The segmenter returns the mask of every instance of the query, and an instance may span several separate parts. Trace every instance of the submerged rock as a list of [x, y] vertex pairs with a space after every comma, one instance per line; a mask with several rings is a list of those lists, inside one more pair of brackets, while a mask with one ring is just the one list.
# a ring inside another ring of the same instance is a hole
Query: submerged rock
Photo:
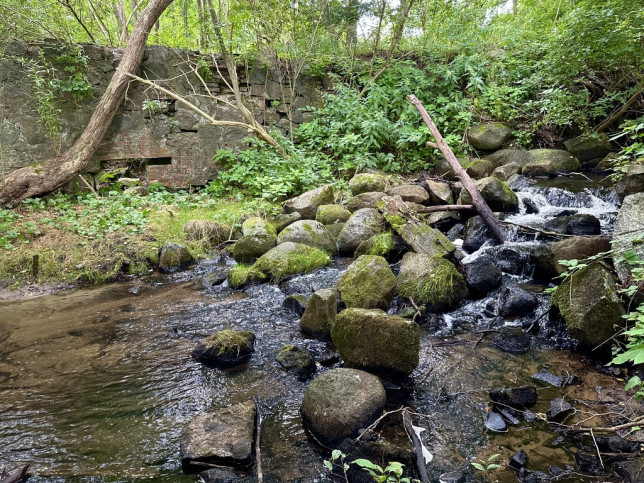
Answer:
[[548, 421], [553, 422], [563, 422], [574, 410], [571, 404], [566, 401], [562, 398], [557, 398], [552, 400], [550, 406], [546, 413], [546, 417]]
[[322, 205], [318, 207], [316, 214], [315, 220], [324, 225], [329, 225], [339, 223], [343, 223], [347, 221], [351, 215], [351, 211], [339, 205], [330, 204], [328, 205]]
[[363, 255], [350, 265], [338, 281], [337, 286], [342, 300], [346, 303], [347, 307], [372, 308], [380, 308], [386, 311], [391, 304], [396, 291], [396, 278], [385, 259], [379, 256]]
[[519, 386], [521, 387], [496, 389], [490, 391], [489, 395], [492, 401], [501, 405], [508, 406], [517, 409], [524, 409], [535, 404], [538, 396], [537, 391], [535, 386]]
[[602, 344], [616, 334], [624, 322], [622, 317], [625, 313], [615, 289], [615, 280], [611, 272], [598, 263], [594, 263], [576, 272], [561, 283], [552, 296], [552, 303], [558, 308], [568, 327], [570, 334], [590, 348], [594, 348]]
[[301, 414], [309, 429], [318, 439], [327, 444], [334, 445], [346, 438], [354, 437], [359, 429], [369, 426], [378, 416], [384, 408], [386, 400], [386, 394], [381, 382], [376, 376], [360, 370], [343, 368], [329, 370], [320, 375], [310, 384], [306, 390], [301, 407]]
[[304, 380], [312, 376], [316, 370], [315, 362], [309, 351], [306, 350], [295, 345], [286, 345], [281, 348], [276, 356], [276, 360], [286, 371], [294, 373], [299, 379]]
[[333, 342], [343, 360], [347, 366], [385, 374], [398, 375], [408, 375], [415, 369], [419, 361], [420, 339], [420, 330], [418, 325], [401, 317], [389, 315], [380, 310], [352, 309], [346, 309], [338, 314], [331, 332]]
[[353, 254], [360, 244], [365, 241], [378, 234], [386, 231], [386, 225], [384, 217], [375, 208], [365, 208], [355, 211], [346, 223], [338, 237], [338, 247], [341, 253], [349, 254]]
[[442, 311], [454, 307], [464, 298], [468, 296], [468, 290], [464, 279], [451, 262], [440, 257], [409, 252], [404, 255], [402, 260], [398, 280], [398, 292], [401, 297], [412, 298], [417, 305], [426, 304], [431, 311]]
[[192, 353], [193, 357], [200, 361], [225, 366], [232, 366], [240, 364], [246, 361], [252, 354], [254, 350], [255, 334], [250, 331], [241, 331], [226, 329], [214, 334], [200, 341]]
[[[405, 476], [415, 476], [415, 456], [411, 448], [405, 445], [393, 444], [383, 440], [373, 441], [366, 441], [364, 437], [360, 440], [346, 438], [337, 448], [346, 456], [344, 461], [349, 462], [359, 459], [366, 459], [373, 462], [398, 462], [404, 464]], [[355, 464], [352, 464], [347, 471], [347, 478], [350, 483], [374, 483], [373, 477], [362, 468]]]
[[194, 263], [194, 259], [188, 250], [184, 245], [172, 243], [165, 243], [159, 250], [159, 271], [166, 273], [170, 273], [182, 270]]
[[302, 219], [314, 219], [316, 215], [317, 210], [320, 205], [332, 204], [334, 200], [334, 195], [333, 188], [329, 185], [325, 185], [312, 190], [311, 190], [289, 200], [284, 203], [284, 210], [288, 213], [298, 212], [300, 214]]
[[277, 236], [277, 245], [287, 242], [299, 243], [310, 246], [320, 248], [328, 254], [332, 256], [336, 254], [336, 243], [332, 234], [328, 232], [324, 226], [320, 222], [312, 220], [301, 220], [295, 222], [287, 227]]
[[185, 473], [197, 472], [211, 464], [244, 468], [249, 466], [252, 458], [255, 422], [255, 406], [253, 402], [247, 402], [234, 405], [227, 408], [217, 409], [210, 412], [196, 417], [183, 429], [180, 439], [180, 449], [182, 465]]
[[468, 141], [475, 149], [487, 151], [492, 151], [498, 149], [503, 146], [506, 142], [510, 140], [512, 133], [511, 129], [502, 123], [481, 123], [471, 127], [467, 133], [467, 137]]
[[322, 289], [317, 291], [311, 296], [300, 320], [300, 329], [305, 333], [314, 337], [326, 338], [330, 338], [330, 332], [338, 310], [338, 291], [335, 289]]
[[[493, 211], [506, 212], [517, 212], [519, 205], [518, 197], [506, 183], [494, 177], [486, 177], [475, 182], [477, 188], [480, 192], [483, 199]], [[462, 190], [458, 202], [460, 204], [472, 204], [472, 199], [467, 190]]]
[[497, 335], [494, 339], [494, 344], [503, 352], [518, 355], [523, 354], [529, 351], [531, 342], [531, 337], [521, 332], [504, 332]]
[[358, 173], [349, 182], [349, 188], [353, 196], [368, 192], [384, 192], [387, 188], [389, 184], [388, 179], [381, 175], [369, 173]]
[[285, 242], [272, 249], [260, 257], [253, 266], [256, 271], [260, 272], [274, 281], [278, 282], [287, 276], [310, 272], [331, 264], [331, 259], [328, 254], [317, 248], [298, 243], [289, 242]]

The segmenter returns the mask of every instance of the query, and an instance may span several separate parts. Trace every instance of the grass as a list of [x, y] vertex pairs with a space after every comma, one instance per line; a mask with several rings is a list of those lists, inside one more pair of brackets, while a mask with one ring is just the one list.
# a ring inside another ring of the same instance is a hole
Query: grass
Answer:
[[[143, 274], [158, 264], [158, 248], [164, 244], [170, 242], [184, 244], [196, 259], [206, 256], [213, 248], [202, 239], [190, 239], [183, 229], [185, 223], [191, 220], [213, 220], [231, 229], [238, 229], [243, 216], [266, 216], [275, 211], [276, 205], [264, 201], [224, 199], [215, 198], [205, 193], [196, 193], [156, 191], [146, 196], [117, 192], [98, 198], [86, 195], [55, 195], [40, 199], [30, 199], [14, 210], [0, 210], [0, 287], [14, 288], [34, 282], [74, 282], [101, 283], [116, 279], [126, 274]], [[38, 272], [36, 276], [32, 273], [34, 255], [38, 255]]]

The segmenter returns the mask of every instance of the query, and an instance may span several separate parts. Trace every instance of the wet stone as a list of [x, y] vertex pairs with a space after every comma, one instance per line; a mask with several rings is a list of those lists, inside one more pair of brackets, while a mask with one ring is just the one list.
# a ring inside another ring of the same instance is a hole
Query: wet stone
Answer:
[[456, 470], [441, 474], [439, 478], [439, 483], [466, 483], [466, 478], [462, 471]]
[[316, 369], [315, 361], [311, 355], [307, 350], [294, 345], [285, 345], [280, 350], [276, 356], [276, 360], [283, 369], [296, 375], [301, 380], [305, 380], [310, 377], [315, 373]]
[[598, 457], [594, 455], [590, 455], [582, 452], [577, 452], [574, 456], [575, 462], [580, 472], [587, 474], [598, 475], [602, 475], [605, 471]]
[[534, 201], [529, 198], [525, 198], [524, 200], [523, 198], [523, 206], [524, 204], [526, 214], [536, 214], [540, 211], [538, 206]]
[[481, 297], [500, 286], [502, 281], [502, 271], [487, 257], [479, 257], [472, 262], [464, 266], [464, 272], [465, 280], [471, 296], [476, 298]]
[[510, 285], [503, 288], [500, 296], [499, 313], [502, 317], [511, 317], [524, 315], [529, 313], [538, 307], [538, 301], [535, 295], [516, 285]]
[[514, 388], [501, 388], [490, 391], [489, 395], [492, 401], [499, 404], [512, 407], [518, 409], [523, 409], [529, 406], [533, 406], [537, 400], [538, 394], [535, 386], [522, 386]]
[[194, 259], [185, 246], [183, 245], [172, 243], [167, 243], [161, 247], [159, 251], [159, 271], [166, 273], [172, 273], [184, 269], [194, 262]]
[[621, 477], [622, 477], [624, 482], [631, 483], [641, 482], [644, 481], [644, 457], [639, 457], [637, 458], [629, 459], [622, 461], [615, 462], [612, 467], [615, 472]]
[[505, 273], [516, 275], [526, 274], [526, 272], [531, 272], [531, 266], [530, 253], [513, 247], [501, 246], [493, 250], [495, 263], [498, 268]]
[[562, 398], [557, 398], [551, 401], [550, 408], [546, 413], [546, 417], [548, 421], [555, 422], [563, 422], [567, 416], [571, 414], [574, 410], [571, 404], [566, 401]]
[[306, 294], [296, 294], [294, 295], [290, 295], [285, 298], [282, 304], [282, 307], [288, 310], [301, 317], [305, 310], [310, 297], [310, 295]]
[[501, 415], [495, 412], [491, 411], [486, 411], [485, 420], [485, 426], [490, 430], [496, 432], [507, 432], [507, 426], [504, 420]]
[[551, 385], [555, 387], [562, 387], [564, 383], [564, 379], [561, 377], [551, 373], [545, 369], [542, 369], [539, 373], [532, 375], [532, 378], [546, 383]]
[[214, 267], [211, 271], [205, 274], [201, 279], [202, 284], [204, 288], [209, 288], [218, 285], [222, 284], [228, 277], [230, 271], [230, 267]]
[[240, 481], [241, 477], [234, 469], [230, 468], [213, 468], [199, 473], [200, 478], [203, 483], [237, 483]]
[[200, 341], [192, 353], [193, 357], [199, 361], [225, 367], [235, 366], [243, 363], [251, 356], [254, 350], [255, 335], [250, 331], [241, 331], [226, 329], [214, 334]]
[[526, 467], [528, 459], [528, 455], [523, 449], [514, 454], [509, 463], [509, 467], [513, 470], [518, 471], [522, 468]]
[[503, 352], [518, 355], [526, 353], [530, 348], [530, 344], [531, 338], [524, 333], [518, 332], [520, 333], [502, 333], [496, 336], [493, 343]]

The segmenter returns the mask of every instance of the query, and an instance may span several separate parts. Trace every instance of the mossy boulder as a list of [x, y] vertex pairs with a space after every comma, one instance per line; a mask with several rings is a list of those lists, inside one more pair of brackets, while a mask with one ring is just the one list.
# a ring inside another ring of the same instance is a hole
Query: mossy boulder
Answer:
[[228, 239], [231, 231], [231, 227], [211, 220], [190, 220], [183, 225], [183, 230], [189, 240], [194, 241], [198, 241], [212, 245], [216, 245], [223, 242]]
[[386, 177], [378, 174], [366, 173], [358, 173], [349, 182], [349, 187], [353, 196], [368, 192], [383, 192], [389, 187], [389, 182]]
[[587, 347], [591, 349], [603, 344], [615, 335], [620, 329], [624, 322], [624, 310], [617, 294], [613, 274], [599, 263], [594, 263], [576, 272], [561, 283], [552, 296], [552, 304], [558, 308], [568, 327], [570, 334], [579, 340]]
[[320, 222], [312, 220], [300, 220], [283, 229], [277, 238], [277, 245], [287, 242], [299, 243], [314, 247], [320, 248], [330, 255], [335, 255], [337, 250], [336, 246], [336, 242], [332, 234], [328, 232], [324, 226]]
[[424, 184], [430, 196], [430, 200], [432, 204], [454, 204], [454, 199], [452, 191], [450, 185], [447, 183], [430, 180], [426, 180]]
[[427, 225], [408, 222], [401, 226], [397, 225], [395, 229], [404, 241], [414, 252], [432, 256], [446, 257], [448, 258], [453, 257], [456, 251], [456, 246], [440, 231]]
[[[493, 177], [486, 177], [475, 182], [477, 188], [485, 201], [493, 211], [506, 212], [517, 212], [519, 205], [518, 197], [505, 182]], [[461, 191], [458, 202], [460, 204], [472, 204], [472, 199], [469, 193], [465, 189]]]
[[338, 237], [338, 247], [341, 253], [349, 254], [353, 254], [361, 243], [378, 234], [386, 231], [386, 225], [385, 220], [378, 210], [373, 208], [363, 208], [353, 213], [344, 226]]
[[310, 297], [305, 310], [300, 320], [300, 329], [305, 333], [313, 337], [324, 339], [330, 339], [330, 332], [338, 310], [338, 299], [339, 295], [337, 289], [322, 289], [318, 290]]
[[381, 310], [374, 310], [350, 308], [339, 313], [333, 326], [331, 334], [333, 342], [346, 366], [365, 370], [385, 375], [400, 376], [409, 375], [417, 366], [419, 361], [420, 339], [420, 329], [417, 324], [401, 317], [389, 315]]
[[485, 177], [490, 176], [494, 169], [494, 166], [492, 162], [486, 159], [473, 159], [469, 165], [466, 170], [467, 174], [474, 179], [480, 179]]
[[547, 149], [539, 149], [529, 151], [532, 160], [523, 166], [522, 172], [524, 175], [545, 176], [555, 176], [559, 172], [568, 172], [580, 169], [581, 165], [578, 159], [565, 150]]
[[263, 281], [266, 279], [266, 275], [256, 269], [252, 265], [246, 264], [237, 264], [231, 268], [228, 274], [228, 282], [230, 287], [234, 289], [238, 289], [250, 284]]
[[270, 235], [276, 238], [277, 234], [276, 229], [268, 220], [260, 217], [252, 217], [245, 220], [242, 225], [242, 236], [259, 235]]
[[346, 438], [356, 437], [359, 429], [369, 426], [381, 413], [385, 406], [386, 400], [386, 392], [378, 377], [363, 371], [346, 368], [338, 368], [326, 371], [317, 377], [307, 388], [302, 402], [301, 409], [302, 418], [311, 432], [323, 443], [333, 446]]
[[339, 205], [329, 204], [331, 205], [322, 205], [318, 207], [315, 219], [324, 225], [328, 225], [346, 222], [351, 215], [351, 211]]
[[486, 151], [492, 151], [500, 148], [507, 142], [509, 141], [512, 135], [511, 129], [502, 123], [481, 123], [471, 127], [467, 133], [468, 142], [476, 149]]
[[200, 341], [192, 353], [193, 357], [200, 361], [225, 366], [230, 366], [237, 365], [247, 360], [252, 354], [254, 350], [255, 334], [250, 331], [242, 331], [226, 329], [218, 332]]
[[279, 233], [285, 228], [291, 224], [301, 219], [301, 215], [297, 212], [291, 213], [284, 213], [271, 218], [267, 221], [274, 227], [277, 233]]
[[414, 203], [421, 205], [428, 203], [430, 199], [429, 194], [426, 189], [419, 185], [415, 184], [407, 184], [394, 187], [390, 189], [385, 193], [389, 196], [399, 196], [404, 201]]
[[399, 237], [395, 236], [391, 231], [388, 231], [374, 236], [363, 242], [359, 245], [354, 254], [356, 258], [362, 255], [375, 255], [387, 258], [389, 255], [402, 249], [401, 243], [402, 241]]
[[633, 268], [624, 257], [627, 253], [634, 253], [639, 260], [644, 260], [644, 244], [640, 233], [644, 232], [644, 193], [637, 193], [625, 197], [619, 212], [614, 226], [612, 244], [614, 250], [613, 257], [616, 271], [622, 284], [628, 284], [631, 277]]
[[491, 176], [496, 178], [502, 181], [506, 181], [512, 176], [519, 173], [522, 169], [520, 165], [516, 163], [509, 163], [498, 167], [494, 169]]
[[529, 152], [521, 149], [507, 148], [509, 149], [502, 149], [486, 156], [485, 159], [491, 162], [495, 169], [496, 168], [510, 163], [516, 164], [520, 167], [522, 167], [529, 162], [532, 161], [532, 157], [530, 156]]
[[329, 255], [320, 249], [299, 243], [285, 242], [272, 249], [260, 257], [253, 266], [254, 269], [260, 272], [275, 282], [278, 282], [288, 276], [304, 273], [310, 273], [331, 263], [331, 259]]
[[430, 311], [442, 311], [455, 307], [460, 301], [468, 296], [468, 291], [466, 283], [463, 277], [452, 263], [440, 257], [409, 252], [403, 257], [398, 278], [398, 292], [401, 297], [412, 298], [417, 305], [425, 304]]
[[533, 276], [541, 280], [545, 280], [549, 281], [569, 268], [559, 263], [560, 260], [567, 260], [576, 259], [581, 260], [595, 255], [601, 252], [608, 252], [611, 248], [609, 239], [605, 237], [597, 237], [575, 236], [560, 241], [537, 245], [531, 251], [531, 257], [535, 266]]
[[352, 213], [364, 208], [375, 208], [377, 202], [387, 195], [383, 192], [367, 192], [354, 196], [348, 200], [347, 205], [347, 209]]
[[233, 257], [236, 262], [245, 264], [252, 263], [273, 248], [277, 242], [277, 237], [274, 235], [266, 233], [243, 235], [233, 246]]
[[159, 250], [158, 256], [159, 258], [159, 271], [166, 273], [170, 273], [185, 269], [193, 263], [194, 259], [188, 250], [184, 245], [172, 243], [165, 243]]
[[[446, 180], [450, 181], [454, 181], [458, 179], [456, 175], [453, 171], [450, 164], [445, 158], [442, 157], [435, 160], [434, 164], [431, 168], [431, 172], [436, 175]], [[469, 166], [470, 162], [469, 158], [463, 157], [458, 157], [457, 160], [461, 166], [465, 169]]]
[[592, 133], [585, 133], [579, 136], [570, 139], [564, 142], [565, 148], [582, 163], [606, 156], [611, 150], [610, 140], [607, 134], [591, 132]]
[[301, 216], [302, 219], [314, 219], [319, 205], [332, 204], [334, 200], [334, 195], [333, 188], [329, 185], [325, 185], [312, 190], [311, 190], [289, 200], [284, 203], [284, 210], [288, 213], [298, 212]]
[[350, 265], [338, 281], [337, 286], [341, 298], [345, 303], [347, 307], [388, 309], [394, 297], [396, 290], [396, 278], [385, 259], [379, 256], [363, 255]]
[[341, 232], [345, 225], [345, 223], [336, 223], [329, 225], [325, 225], [325, 228], [334, 238], [337, 241]]
[[284, 345], [277, 354], [275, 359], [283, 369], [296, 375], [301, 380], [309, 379], [316, 371], [316, 367], [315, 362], [309, 351], [294, 345]]
[[615, 187], [615, 191], [622, 201], [627, 196], [633, 194], [644, 192], [644, 164], [635, 163], [630, 165], [626, 173], [624, 173]]

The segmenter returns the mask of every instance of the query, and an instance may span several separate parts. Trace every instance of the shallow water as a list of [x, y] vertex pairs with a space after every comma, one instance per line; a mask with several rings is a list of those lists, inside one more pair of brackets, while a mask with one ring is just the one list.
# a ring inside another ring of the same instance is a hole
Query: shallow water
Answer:
[[[206, 262], [194, 270], [171, 276], [153, 276], [92, 289], [84, 289], [27, 300], [0, 303], [0, 466], [15, 467], [30, 461], [35, 482], [153, 481], [158, 482], [195, 481], [196, 476], [184, 476], [180, 466], [178, 437], [183, 426], [199, 412], [259, 397], [264, 418], [262, 433], [263, 473], [276, 475], [283, 481], [325, 481], [324, 451], [307, 438], [298, 412], [306, 384], [279, 368], [273, 357], [282, 345], [294, 343], [309, 349], [319, 361], [331, 352], [324, 343], [305, 338], [299, 331], [299, 318], [281, 307], [286, 294], [308, 292], [333, 285], [350, 260], [342, 259], [329, 269], [290, 280], [280, 286], [258, 285], [239, 292], [225, 287], [203, 290], [197, 277], [215, 262]], [[535, 412], [545, 413], [551, 399], [564, 395], [584, 401], [576, 418], [587, 419], [590, 410], [600, 412], [614, 399], [623, 400], [620, 384], [568, 349], [574, 345], [553, 322], [541, 324], [540, 337], [532, 338], [530, 351], [522, 356], [503, 353], [494, 345], [492, 333], [475, 347], [479, 335], [473, 332], [486, 328], [491, 319], [486, 310], [498, 296], [494, 292], [486, 299], [468, 302], [454, 312], [440, 316], [421, 328], [421, 362], [412, 377], [417, 383], [411, 390], [391, 388], [389, 392], [390, 409], [406, 403], [423, 416], [415, 424], [426, 428], [423, 440], [435, 457], [430, 469], [433, 478], [448, 470], [465, 469], [470, 480], [475, 478], [469, 462], [500, 452], [505, 462], [521, 448], [529, 453], [529, 469], [547, 471], [550, 464], [573, 465], [574, 442], [552, 444], [557, 436], [542, 423], [522, 423], [505, 434], [489, 433], [483, 423], [488, 388], [534, 384], [541, 389]], [[232, 372], [204, 367], [189, 356], [198, 339], [227, 327], [253, 330], [257, 336], [256, 351], [245, 368]], [[557, 374], [567, 371], [582, 378], [584, 384], [555, 390], [530, 378], [544, 367]], [[521, 319], [504, 321], [502, 329], [520, 327], [546, 310], [547, 298], [542, 295], [539, 310]], [[386, 428], [384, 438], [405, 442], [405, 435], [395, 417]], [[516, 481], [516, 473], [504, 469], [494, 476], [501, 481]], [[518, 282], [529, 282], [529, 274], [505, 275]], [[578, 474], [568, 481], [586, 481]], [[532, 243], [517, 240], [513, 246]], [[530, 187], [522, 192], [534, 195]]]

